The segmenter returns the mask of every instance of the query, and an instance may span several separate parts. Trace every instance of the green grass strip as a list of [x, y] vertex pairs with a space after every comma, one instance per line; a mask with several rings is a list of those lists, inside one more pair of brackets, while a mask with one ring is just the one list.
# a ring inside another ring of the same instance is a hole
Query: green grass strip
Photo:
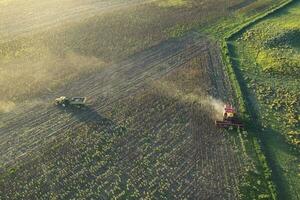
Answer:
[[[225, 67], [233, 88], [235, 91], [235, 95], [237, 102], [239, 106], [239, 111], [241, 114], [241, 116], [246, 123], [246, 127], [259, 132], [260, 128], [260, 124], [256, 119], [257, 119], [251, 108], [251, 105], [247, 95], [247, 91], [241, 80], [242, 78], [240, 72], [239, 73], [234, 65], [232, 57], [232, 53], [230, 50], [230, 41], [242, 33], [247, 29], [252, 26], [269, 16], [275, 13], [289, 5], [295, 1], [293, 0], [287, 0], [278, 5], [272, 6], [268, 11], [259, 14], [251, 18], [244, 23], [232, 30], [226, 33], [225, 34], [221, 41], [222, 56]], [[270, 161], [266, 158], [265, 153], [262, 147], [264, 146], [258, 139], [259, 135], [257, 133], [257, 137], [254, 141], [254, 147], [257, 154], [260, 162], [263, 168], [264, 176], [268, 183], [268, 187], [273, 199], [278, 199], [278, 192], [275, 186], [276, 185], [275, 178], [272, 178], [272, 171], [270, 167]], [[254, 120], [254, 127], [252, 124], [251, 119]]]

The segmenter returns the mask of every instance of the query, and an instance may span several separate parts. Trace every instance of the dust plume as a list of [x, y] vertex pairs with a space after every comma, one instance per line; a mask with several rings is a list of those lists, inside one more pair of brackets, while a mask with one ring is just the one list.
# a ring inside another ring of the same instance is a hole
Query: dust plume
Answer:
[[0, 101], [0, 113], [7, 113], [13, 110], [16, 106], [14, 102], [10, 101]]
[[201, 109], [205, 109], [207, 112], [211, 114], [212, 119], [221, 120], [223, 116], [223, 111], [225, 103], [221, 100], [215, 98], [202, 92], [201, 93], [201, 89], [197, 90], [195, 90], [192, 92], [188, 92], [184, 90], [179, 89], [174, 83], [167, 81], [157, 81], [154, 85], [154, 87], [158, 89], [164, 94], [173, 98], [179, 99], [181, 101], [187, 103], [191, 103], [191, 104], [195, 103], [201, 107]]
[[214, 115], [213, 117], [216, 119], [217, 119], [221, 120], [223, 116], [223, 112], [225, 104], [222, 100], [217, 99], [211, 96], [206, 96], [204, 100], [201, 101], [201, 104], [205, 106], [211, 107]]
[[[84, 73], [90, 73], [96, 70], [100, 70], [105, 64], [105, 62], [98, 58], [91, 56], [86, 56], [70, 51], [66, 52], [62, 55], [57, 55], [46, 49], [38, 59], [30, 59], [25, 56], [14, 59], [13, 58], [5, 60], [5, 59], [0, 60], [0, 93], [3, 94], [0, 98], [0, 102], [8, 102], [14, 98], [18, 100], [25, 99], [29, 96], [32, 96], [40, 92], [47, 90], [51, 91], [54, 88], [62, 85]], [[1, 103], [5, 105], [1, 110], [5, 110], [6, 107], [12, 104], [5, 103]]]

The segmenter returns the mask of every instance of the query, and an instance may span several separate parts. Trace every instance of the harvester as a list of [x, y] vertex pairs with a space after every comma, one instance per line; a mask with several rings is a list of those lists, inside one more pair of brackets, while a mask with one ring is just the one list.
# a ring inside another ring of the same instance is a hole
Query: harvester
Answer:
[[70, 98], [63, 96], [59, 97], [55, 99], [55, 104], [58, 105], [63, 106], [61, 107], [71, 106], [80, 107], [84, 106], [86, 101], [86, 97], [74, 97]]
[[235, 110], [232, 106], [233, 105], [228, 104], [224, 106], [223, 117], [223, 121], [215, 121], [216, 126], [219, 128], [227, 128], [231, 127], [242, 128], [244, 127], [242, 123], [239, 120], [237, 116], [237, 114]]

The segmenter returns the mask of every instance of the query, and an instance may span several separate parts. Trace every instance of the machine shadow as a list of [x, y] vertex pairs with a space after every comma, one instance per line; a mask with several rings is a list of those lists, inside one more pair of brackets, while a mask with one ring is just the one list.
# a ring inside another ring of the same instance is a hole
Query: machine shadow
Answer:
[[85, 124], [91, 129], [95, 131], [106, 131], [110, 133], [116, 133], [121, 134], [119, 133], [123, 133], [127, 130], [125, 128], [119, 125], [110, 119], [105, 117], [102, 115], [95, 109], [89, 106], [85, 106], [80, 108], [70, 106], [65, 108], [61, 107], [60, 108], [60, 109], [69, 114], [74, 118], [80, 122], [84, 123]]

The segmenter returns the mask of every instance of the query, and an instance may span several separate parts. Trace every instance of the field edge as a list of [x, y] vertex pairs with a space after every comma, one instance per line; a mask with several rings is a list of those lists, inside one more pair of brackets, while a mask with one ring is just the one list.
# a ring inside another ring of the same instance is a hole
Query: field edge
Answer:
[[279, 188], [280, 183], [278, 183], [274, 173], [273, 160], [269, 156], [264, 139], [260, 134], [257, 133], [261, 131], [261, 126], [259, 121], [257, 120], [254, 121], [254, 125], [250, 123], [250, 119], [256, 119], [256, 113], [253, 112], [251, 103], [247, 94], [248, 92], [243, 81], [241, 74], [237, 66], [234, 65], [233, 57], [234, 57], [233, 53], [230, 48], [230, 44], [233, 39], [238, 35], [239, 35], [249, 28], [263, 20], [268, 17], [280, 11], [291, 4], [295, 2], [294, 0], [288, 0], [272, 7], [267, 11], [259, 14], [250, 19], [236, 27], [237, 28], [230, 32], [226, 32], [220, 40], [220, 45], [223, 63], [226, 69], [227, 74], [234, 90], [234, 94], [241, 113], [241, 116], [246, 123], [247, 130], [249, 128], [248, 134], [251, 134], [251, 138], [253, 143], [264, 173], [265, 179], [267, 180], [272, 199], [279, 199], [280, 195]]

